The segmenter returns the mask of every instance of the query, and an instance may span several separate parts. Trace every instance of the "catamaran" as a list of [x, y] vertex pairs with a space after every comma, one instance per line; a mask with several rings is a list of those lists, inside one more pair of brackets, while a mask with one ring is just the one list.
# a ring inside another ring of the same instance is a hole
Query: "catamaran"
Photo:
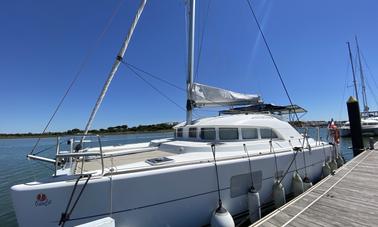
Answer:
[[[249, 206], [255, 205], [259, 208], [272, 205], [275, 201], [276, 186], [279, 185], [283, 196], [282, 200], [293, 193], [293, 174], [302, 178], [304, 182], [317, 182], [324, 174], [324, 167], [337, 158], [335, 145], [310, 138], [306, 134], [301, 134], [288, 123], [271, 114], [242, 112], [196, 119], [192, 119], [192, 109], [214, 106], [259, 105], [262, 101], [259, 95], [243, 94], [193, 82], [195, 10], [195, 0], [188, 1], [189, 29], [187, 95], [187, 111], [186, 121], [175, 126], [174, 138], [159, 139], [144, 143], [117, 145], [119, 146], [102, 146], [101, 137], [87, 134], [93, 119], [118, 68], [121, 63], [134, 30], [146, 4], [146, 0], [142, 0], [135, 18], [89, 119], [83, 135], [68, 140], [69, 148], [64, 150], [60, 145], [62, 141], [58, 137], [55, 158], [51, 159], [33, 154], [28, 155], [29, 159], [51, 163], [55, 166], [55, 173], [51, 177], [28, 183], [16, 185], [11, 188], [12, 199], [19, 226], [75, 226], [109, 217], [113, 220], [116, 226], [201, 226], [211, 224], [214, 213], [226, 211], [235, 218], [248, 214]], [[259, 195], [258, 205], [248, 202], [248, 194], [251, 188]], [[86, 146], [86, 141], [97, 141], [97, 146]]]

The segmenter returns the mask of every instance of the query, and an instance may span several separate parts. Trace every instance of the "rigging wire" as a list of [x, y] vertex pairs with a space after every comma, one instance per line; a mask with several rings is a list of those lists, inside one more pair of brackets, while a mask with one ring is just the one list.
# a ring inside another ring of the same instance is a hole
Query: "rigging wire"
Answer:
[[347, 59], [347, 64], [345, 78], [344, 84], [343, 91], [340, 104], [339, 113], [338, 119], [341, 119], [341, 115], [344, 104], [344, 102], [345, 94], [348, 83], [348, 76], [350, 68], [349, 69], [350, 63], [349, 59], [348, 61]]
[[[276, 71], [279, 77], [281, 83], [283, 87], [287, 97], [292, 107], [294, 106], [291, 98], [287, 89], [281, 73], [276, 62], [270, 47], [266, 39], [259, 22], [254, 11], [251, 3], [250, 0], [246, 0], [248, 4], [250, 10], [252, 14], [254, 21], [255, 21], [262, 38], [267, 49]], [[298, 115], [293, 107], [293, 111], [298, 122], [300, 122]]]
[[[374, 76], [368, 64], [367, 63], [366, 59], [362, 52], [361, 51], [361, 55], [363, 59], [365, 65], [368, 70], [367, 70], [370, 77], [373, 81], [374, 84], [377, 89], [378, 87], [378, 86]], [[378, 103], [377, 98], [374, 92], [372, 91], [374, 91], [371, 87], [369, 83], [367, 83], [368, 86], [370, 91], [374, 98], [374, 102], [375, 100], [377, 107], [378, 105]]]
[[207, 25], [208, 17], [212, 0], [209, 0], [208, 3], [206, 11], [206, 13], [203, 26], [201, 32], [201, 34], [198, 51], [199, 52], [198, 55], [196, 69], [194, 77], [195, 82], [198, 79], [199, 69], [203, 44], [205, 31], [206, 25]]
[[[186, 92], [186, 90], [185, 89], [178, 86], [160, 77], [146, 71], [138, 67], [127, 62], [123, 60], [123, 61], [120, 62], [122, 63], [129, 68], [131, 68], [135, 70], [132, 72], [138, 71], [147, 75], [155, 79], [167, 84], [179, 90]], [[201, 117], [203, 115], [197, 113], [193, 114], [197, 117]], [[217, 111], [205, 110], [201, 110], [201, 111], [214, 112], [219, 112]], [[214, 103], [216, 103], [211, 100], [207, 99], [209, 102]], [[176, 106], [180, 106], [179, 104], [175, 103]], [[138, 76], [142, 77], [141, 73], [140, 75], [139, 73]], [[149, 85], [152, 87], [153, 85], [150, 83]], [[148, 82], [144, 80], [144, 82], [148, 83]], [[161, 90], [159, 93], [162, 94]], [[156, 90], [157, 88], [155, 87], [154, 89]], [[184, 107], [180, 108], [181, 109]], [[166, 96], [165, 98], [167, 98]]]
[[378, 88], [378, 85], [368, 64], [367, 63], [366, 59], [363, 53], [361, 51], [361, 55], [365, 64], [366, 68], [367, 67], [369, 74], [373, 80], [374, 83], [377, 88]]
[[53, 172], [55, 171], [51, 166], [45, 165], [47, 164], [40, 162], [36, 162], [39, 164]]
[[33, 153], [38, 145], [42, 137], [42, 134], [44, 134], [62, 105], [64, 101], [81, 74], [84, 68], [88, 62], [94, 51], [96, 49], [111, 25], [113, 20], [117, 14], [123, 3], [123, 0], [120, 0], [119, 2], [113, 10], [111, 15], [106, 23], [106, 24], [104, 28], [97, 39], [96, 40], [92, 47], [89, 48], [86, 53], [83, 60], [79, 66], [79, 68], [77, 72], [68, 87], [66, 91], [60, 100], [53, 113], [37, 140], [30, 153], [28, 154], [33, 154]]
[[[188, 50], [189, 42], [188, 38], [189, 28], [189, 22], [188, 17], [189, 11], [188, 1], [186, 0], [184, 0], [185, 8], [184, 12], [185, 32], [185, 56], [188, 56]], [[185, 68], [184, 72], [187, 73], [188, 63], [189, 62], [185, 61]]]
[[378, 100], [369, 83], [366, 83], [368, 87], [370, 92], [373, 96], [375, 102], [378, 107]]
[[141, 72], [161, 82], [166, 83], [166, 84], [171, 86], [179, 90], [186, 92], [186, 89], [183, 88], [168, 81], [157, 76], [142, 69], [141, 68], [131, 64], [125, 61], [123, 61], [121, 62], [128, 66], [129, 66], [136, 70]]
[[[197, 1], [196, 4], [196, 11], [195, 20], [196, 26], [196, 30], [200, 30], [200, 26], [199, 22], [201, 21], [201, 15], [200, 11], [201, 13], [202, 4], [199, 4]], [[195, 32], [195, 40], [200, 40], [200, 32]], [[195, 42], [195, 49], [198, 50], [199, 48], [200, 43], [199, 42]], [[193, 74], [194, 76], [194, 73]]]
[[[53, 145], [42, 150], [35, 153], [33, 154], [36, 155], [37, 155], [41, 153], [51, 149], [57, 146], [55, 143], [54, 145]], [[58, 144], [60, 145], [64, 142], [66, 141], [63, 141]]]
[[147, 84], [153, 89], [169, 101], [180, 109], [186, 112], [186, 109], [180, 105], [156, 87], [142, 76], [133, 68], [127, 64], [125, 62], [121, 61], [129, 70], [133, 72], [134, 76], [135, 75]]

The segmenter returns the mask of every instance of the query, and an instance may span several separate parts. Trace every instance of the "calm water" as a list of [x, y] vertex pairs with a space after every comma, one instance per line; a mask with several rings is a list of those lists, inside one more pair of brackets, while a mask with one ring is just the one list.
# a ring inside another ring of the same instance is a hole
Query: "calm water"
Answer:
[[[13, 185], [33, 181], [38, 178], [50, 176], [52, 174], [51, 165], [46, 165], [37, 161], [30, 161], [26, 160], [26, 156], [31, 150], [36, 141], [35, 137], [26, 139], [0, 139], [0, 222], [0, 226], [17, 226], [17, 224], [11, 201], [9, 188]], [[169, 137], [173, 137], [173, 133], [150, 133], [146, 134], [120, 135], [107, 136], [102, 137], [103, 145], [113, 145], [140, 142], [145, 142], [154, 139]], [[38, 150], [42, 150], [50, 147], [52, 148], [41, 154], [42, 156], [53, 157], [54, 153], [54, 146], [56, 143], [56, 138], [47, 138], [41, 140]], [[346, 160], [350, 160], [353, 156], [352, 150], [347, 148], [352, 146], [349, 138], [341, 138], [341, 150]], [[317, 133], [315, 128], [309, 128], [309, 135], [316, 139]], [[320, 134], [323, 139], [326, 139], [327, 133], [327, 129], [321, 129]], [[367, 141], [364, 142], [367, 146]]]

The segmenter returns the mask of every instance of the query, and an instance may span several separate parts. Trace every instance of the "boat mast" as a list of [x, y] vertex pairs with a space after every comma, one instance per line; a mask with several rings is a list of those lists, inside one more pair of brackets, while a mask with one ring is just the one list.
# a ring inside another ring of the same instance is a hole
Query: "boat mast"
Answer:
[[141, 15], [146, 4], [147, 0], [142, 0], [139, 7], [131, 26], [126, 37], [113, 65], [106, 81], [100, 94], [92, 111], [89, 119], [87, 123], [84, 131], [84, 135], [81, 141], [81, 143], [85, 136], [88, 132], [91, 126], [95, 116], [104, 98], [112, 80], [114, 77], [118, 69], [121, 62], [122, 62], [123, 58], [128, 46], [134, 31], [137, 24]]
[[357, 84], [356, 78], [355, 75], [355, 70], [353, 62], [352, 52], [351, 51], [350, 44], [351, 43], [347, 42], [349, 53], [350, 60], [352, 69], [353, 80], [355, 93], [356, 97], [356, 100], [359, 101], [358, 95]]
[[192, 96], [192, 86], [193, 82], [194, 64], [194, 51], [195, 23], [195, 0], [189, 0], [189, 19], [190, 17], [189, 24], [189, 31], [188, 36], [189, 34], [188, 41], [189, 39], [188, 48], [188, 72], [186, 84], [187, 86], [187, 98], [186, 111], [187, 109], [186, 116], [186, 124], [191, 126], [192, 122], [192, 111], [193, 107]]
[[363, 71], [360, 52], [358, 41], [357, 38], [357, 36], [355, 36], [356, 45], [357, 47], [357, 51], [359, 63], [359, 67], [361, 80], [362, 90], [362, 95], [364, 108], [364, 112], [368, 112], [369, 110], [368, 104], [367, 102], [366, 89], [364, 76]]

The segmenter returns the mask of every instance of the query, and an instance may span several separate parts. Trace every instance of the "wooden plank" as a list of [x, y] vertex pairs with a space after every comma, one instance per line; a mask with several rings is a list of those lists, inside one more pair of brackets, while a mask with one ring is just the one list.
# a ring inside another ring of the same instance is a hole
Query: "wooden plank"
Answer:
[[360, 217], [360, 213], [356, 212], [351, 212], [348, 208], [344, 208], [340, 206], [338, 207], [333, 207], [325, 206], [322, 204], [316, 203], [311, 209], [304, 212], [302, 216], [309, 216], [316, 213], [326, 219], [329, 224], [333, 225], [337, 225], [350, 226], [350, 224], [358, 225], [363, 226], [366, 220], [364, 218]]
[[319, 217], [313, 214], [311, 218], [310, 218], [306, 216], [302, 216], [302, 215], [298, 217], [287, 225], [289, 226], [293, 226], [297, 227], [310, 226], [312, 227], [319, 226], [325, 227], [330, 226], [330, 225], [324, 217]]
[[378, 226], [378, 177], [376, 176], [378, 172], [378, 150], [373, 151], [365, 151], [338, 170], [335, 175], [327, 178], [314, 187], [311, 191], [307, 192], [297, 199], [282, 207], [279, 212], [275, 212], [264, 221], [261, 226], [279, 226], [283, 225], [292, 226]]

